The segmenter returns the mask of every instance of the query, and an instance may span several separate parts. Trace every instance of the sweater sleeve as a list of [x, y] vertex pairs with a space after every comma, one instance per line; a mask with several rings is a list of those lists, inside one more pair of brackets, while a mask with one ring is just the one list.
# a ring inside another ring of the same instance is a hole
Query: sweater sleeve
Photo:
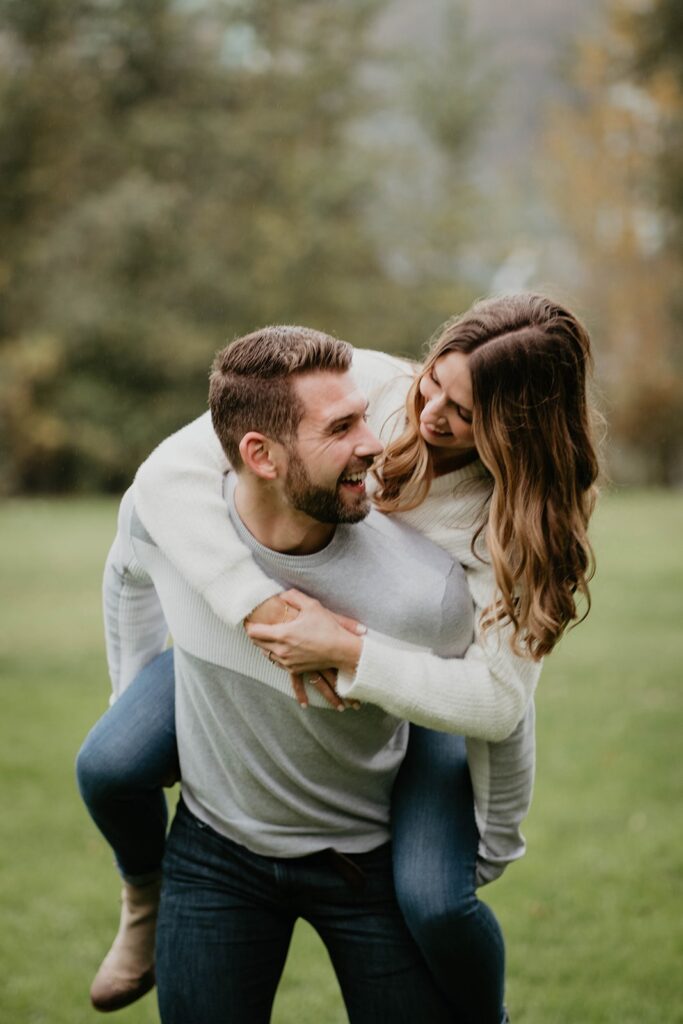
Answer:
[[230, 523], [223, 494], [223, 476], [230, 467], [212, 426], [210, 415], [207, 413], [161, 442], [139, 469], [134, 482], [135, 507], [139, 518], [154, 541], [193, 588], [204, 597], [217, 615], [229, 624], [237, 625], [260, 603], [281, 591], [282, 587], [262, 572]]
[[[475, 640], [462, 657], [446, 658], [424, 651], [398, 649], [390, 638], [370, 630], [364, 637], [362, 651], [355, 673], [340, 672], [337, 683], [338, 692], [344, 698], [377, 704], [394, 714], [426, 727], [495, 742], [510, 736], [522, 718], [533, 695], [541, 670], [540, 663], [514, 654], [510, 645], [511, 629], [506, 627], [483, 632], [478, 628]], [[482, 591], [482, 570], [465, 568], [474, 601], [476, 622], [488, 601], [477, 600]], [[490, 569], [486, 567], [485, 578], [490, 577]]]
[[130, 531], [133, 502], [130, 489], [121, 501], [117, 534], [106, 561], [103, 583], [103, 605], [107, 658], [113, 693], [112, 701], [118, 697], [147, 663], [164, 649], [168, 636], [168, 630], [164, 614], [151, 578], [135, 556]]
[[477, 880], [480, 885], [493, 881], [500, 875], [508, 864], [524, 856], [526, 845], [521, 826], [531, 804], [535, 771], [535, 706], [531, 699], [522, 718], [511, 735], [501, 742], [491, 743], [470, 737], [466, 739], [468, 764], [474, 795], [475, 813], [479, 835], [477, 866]]

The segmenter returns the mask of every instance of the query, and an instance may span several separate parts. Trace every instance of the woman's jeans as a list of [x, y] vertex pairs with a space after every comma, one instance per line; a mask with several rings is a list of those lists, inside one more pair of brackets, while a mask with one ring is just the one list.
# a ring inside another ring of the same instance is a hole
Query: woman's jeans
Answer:
[[[392, 811], [392, 844], [396, 894], [403, 916], [458, 1024], [499, 1024], [503, 1017], [504, 943], [495, 915], [476, 896], [475, 870], [478, 839], [463, 738], [411, 726], [409, 748], [394, 788]], [[93, 820], [112, 847], [121, 873], [126, 880], [139, 883], [160, 873], [167, 824], [165, 800], [161, 788], [178, 777], [174, 714], [173, 652], [167, 651], [149, 664], [89, 733], [77, 758], [77, 773], [80, 791]]]
[[164, 851], [167, 822], [167, 809], [162, 787], [171, 785], [180, 778], [175, 730], [173, 652], [167, 650], [150, 662], [89, 732], [77, 757], [76, 772], [81, 795], [95, 823], [113, 850], [120, 873], [126, 881], [139, 884], [159, 875]]

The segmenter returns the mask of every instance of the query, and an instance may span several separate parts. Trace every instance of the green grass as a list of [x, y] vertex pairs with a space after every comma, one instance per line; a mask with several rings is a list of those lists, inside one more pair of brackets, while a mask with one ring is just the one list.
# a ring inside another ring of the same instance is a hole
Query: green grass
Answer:
[[[528, 856], [486, 893], [504, 926], [508, 947], [508, 999], [515, 1024], [674, 1024], [683, 1022], [681, 867], [680, 641], [683, 606], [682, 497], [673, 494], [625, 493], [604, 498], [593, 530], [599, 564], [590, 619], [567, 637], [544, 670], [538, 701], [538, 784], [527, 829]], [[5, 810], [0, 820], [0, 1020], [5, 1024], [92, 1024], [103, 1019], [88, 1007], [89, 981], [116, 928], [118, 884], [108, 850], [90, 823], [76, 793], [72, 765], [82, 737], [107, 704], [108, 684], [102, 647], [99, 584], [102, 564], [115, 526], [116, 505], [107, 501], [11, 502], [0, 507], [1, 612], [0, 619], [0, 762]], [[300, 927], [275, 1004], [274, 1024], [341, 1024], [346, 1019], [326, 955], [311, 929]], [[115, 1017], [122, 1024], [154, 1024], [158, 1019], [153, 995]]]

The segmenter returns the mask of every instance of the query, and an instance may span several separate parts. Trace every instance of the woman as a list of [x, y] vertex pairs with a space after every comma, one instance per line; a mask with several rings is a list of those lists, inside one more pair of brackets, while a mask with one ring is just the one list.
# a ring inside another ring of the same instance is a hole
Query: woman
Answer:
[[[461, 1021], [496, 1024], [503, 1018], [504, 948], [496, 919], [475, 894], [476, 883], [493, 879], [523, 848], [498, 850], [488, 810], [501, 802], [492, 779], [514, 779], [521, 760], [528, 769], [533, 709], [530, 703], [543, 656], [551, 651], [569, 623], [577, 618], [575, 593], [586, 596], [592, 556], [585, 531], [593, 506], [597, 469], [586, 390], [590, 353], [587, 332], [568, 311], [540, 296], [526, 295], [482, 302], [441, 330], [422, 368], [412, 375], [401, 362], [373, 353], [357, 353], [356, 376], [370, 397], [372, 425], [384, 424], [389, 443], [377, 469], [377, 507], [402, 518], [444, 547], [464, 565], [477, 612], [477, 638], [463, 659], [445, 659], [412, 650], [397, 650], [381, 635], [350, 633], [316, 602], [290, 591], [276, 608], [276, 625], [247, 624], [249, 635], [269, 656], [295, 673], [330, 666], [338, 669], [337, 692], [348, 701], [370, 701], [429, 729], [412, 729], [408, 754], [395, 789], [392, 823], [397, 894], [407, 921], [434, 975]], [[138, 476], [136, 509], [156, 542], [218, 613], [235, 623], [276, 593], [277, 587], [258, 571], [227, 525], [220, 483], [226, 463], [206, 422], [199, 421], [162, 445]], [[80, 783], [96, 822], [103, 783], [94, 779], [99, 737], [96, 727], [79, 760]], [[152, 784], [150, 800], [159, 801], [157, 787], [173, 744], [156, 739], [142, 715], [151, 761], [138, 776]], [[466, 735], [479, 832], [460, 737], [430, 731], [435, 728]], [[220, 545], [197, 552], [196, 536], [222, 536]], [[144, 882], [145, 870], [127, 873]]]

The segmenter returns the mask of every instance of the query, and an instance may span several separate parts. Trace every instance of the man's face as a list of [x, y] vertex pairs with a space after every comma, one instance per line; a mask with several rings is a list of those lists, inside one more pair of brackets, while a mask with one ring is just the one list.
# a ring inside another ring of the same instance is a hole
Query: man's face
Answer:
[[291, 505], [321, 523], [353, 523], [362, 520], [370, 511], [370, 501], [366, 492], [365, 477], [376, 456], [382, 451], [382, 445], [365, 423], [367, 399], [357, 388], [350, 373], [318, 371], [295, 377], [293, 384], [305, 410], [295, 440], [287, 449], [288, 462], [285, 480], [285, 493]]

